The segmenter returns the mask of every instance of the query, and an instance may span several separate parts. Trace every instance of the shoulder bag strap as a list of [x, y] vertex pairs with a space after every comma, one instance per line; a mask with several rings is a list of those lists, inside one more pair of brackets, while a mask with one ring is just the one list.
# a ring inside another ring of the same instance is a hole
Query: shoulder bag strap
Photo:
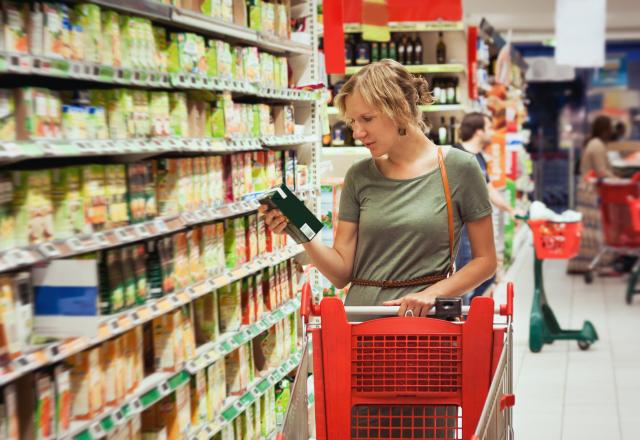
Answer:
[[452, 200], [448, 178], [444, 161], [443, 148], [441, 147], [436, 147], [438, 150], [438, 160], [443, 186], [446, 201], [448, 218], [449, 251], [450, 255], [450, 263], [447, 273], [448, 277], [453, 273], [454, 263], [454, 224]]

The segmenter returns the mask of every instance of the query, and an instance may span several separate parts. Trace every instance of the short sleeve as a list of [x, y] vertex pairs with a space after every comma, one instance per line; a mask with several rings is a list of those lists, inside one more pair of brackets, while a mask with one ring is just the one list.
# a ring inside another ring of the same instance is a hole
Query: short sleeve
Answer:
[[463, 161], [461, 165], [460, 182], [457, 193], [458, 197], [457, 203], [461, 219], [465, 223], [476, 221], [492, 213], [492, 209], [488, 192], [487, 183], [477, 160], [472, 156], [468, 156]]
[[338, 217], [340, 221], [346, 221], [356, 223], [358, 223], [360, 214], [360, 204], [357, 198], [357, 192], [355, 186], [355, 168], [353, 165], [346, 173], [340, 199], [340, 201]]

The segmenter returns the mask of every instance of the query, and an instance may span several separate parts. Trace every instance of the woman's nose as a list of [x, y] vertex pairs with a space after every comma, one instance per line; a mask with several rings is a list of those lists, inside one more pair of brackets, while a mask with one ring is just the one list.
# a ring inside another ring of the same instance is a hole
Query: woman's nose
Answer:
[[361, 139], [365, 137], [366, 136], [366, 132], [357, 125], [354, 125], [353, 128], [353, 135], [355, 139]]

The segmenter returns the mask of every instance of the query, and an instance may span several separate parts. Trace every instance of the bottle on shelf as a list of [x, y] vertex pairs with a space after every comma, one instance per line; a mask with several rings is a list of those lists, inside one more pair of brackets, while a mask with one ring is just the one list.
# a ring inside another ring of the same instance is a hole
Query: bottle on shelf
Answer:
[[391, 58], [389, 56], [389, 42], [381, 42], [379, 46], [380, 50], [379, 56], [379, 60]]
[[413, 63], [411, 63], [415, 65], [419, 65], [423, 64], [423, 47], [421, 39], [419, 35], [419, 33], [418, 33], [414, 35], [413, 46]]
[[442, 64], [446, 63], [446, 44], [444, 43], [443, 36], [443, 32], [439, 32], [438, 37], [438, 42], [436, 48], [436, 60], [438, 64]]
[[415, 64], [414, 61], [414, 48], [413, 41], [410, 36], [406, 36], [405, 55], [405, 60], [404, 64], [406, 65]]
[[387, 48], [388, 58], [393, 60], [398, 61], [398, 48], [396, 40], [392, 37], [388, 43], [387, 44]]
[[370, 53], [370, 44], [361, 38], [359, 42], [357, 43], [355, 53], [355, 64], [359, 66], [367, 65], [371, 62]]
[[403, 38], [399, 38], [397, 45], [397, 61], [402, 64], [406, 64], [406, 37], [401, 37]]
[[458, 79], [456, 78], [451, 78], [448, 83], [447, 92], [447, 103], [450, 104], [458, 104], [457, 91]]
[[448, 137], [448, 143], [451, 145], [457, 143], [457, 126], [455, 117], [451, 117], [448, 129], [449, 132]]
[[433, 104], [439, 104], [440, 99], [441, 87], [441, 82], [440, 78], [434, 78], [432, 79], [431, 88], [433, 99]]
[[448, 130], [446, 124], [445, 117], [443, 116], [442, 115], [440, 123], [440, 127], [438, 129], [438, 144], [441, 145], [447, 145], [448, 143]]
[[347, 66], [352, 66], [354, 65], [355, 43], [355, 39], [353, 35], [354, 34], [350, 34], [347, 39], [345, 43], [345, 62]]
[[331, 144], [334, 146], [345, 146], [347, 141], [348, 133], [347, 134], [348, 128], [347, 124], [343, 121], [337, 121], [333, 126], [331, 132]]
[[380, 48], [382, 43], [377, 42], [373, 41], [375, 42], [371, 42], [371, 50], [370, 54], [371, 58], [371, 62], [375, 62], [380, 60], [381, 59], [380, 54]]

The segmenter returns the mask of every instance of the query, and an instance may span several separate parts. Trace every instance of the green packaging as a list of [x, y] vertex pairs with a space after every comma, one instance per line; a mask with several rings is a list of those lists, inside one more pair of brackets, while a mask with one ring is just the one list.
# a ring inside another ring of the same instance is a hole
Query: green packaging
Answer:
[[102, 40], [104, 37], [102, 33], [101, 18], [101, 11], [99, 6], [94, 4], [79, 4], [74, 9], [77, 20], [77, 24], [83, 27], [84, 57], [85, 61], [98, 64], [102, 63], [101, 57], [102, 51]]
[[54, 233], [56, 239], [65, 239], [78, 234], [88, 232], [84, 220], [83, 203], [81, 191], [82, 190], [81, 167], [65, 167], [52, 169], [52, 198], [54, 210]]
[[198, 35], [190, 33], [171, 33], [168, 51], [168, 70], [172, 73], [183, 73], [206, 74], [207, 70], [206, 66], [205, 51], [206, 46], [204, 38]]
[[13, 213], [12, 201], [13, 199], [13, 185], [10, 174], [2, 173], [0, 176], [0, 251], [5, 251], [15, 246], [15, 231], [16, 225]]
[[217, 339], [220, 333], [219, 326], [218, 295], [216, 291], [213, 291], [198, 299], [194, 302], [194, 306], [196, 323], [196, 340], [198, 344], [204, 344]]
[[104, 165], [105, 179], [105, 187], [108, 206], [108, 216], [107, 227], [114, 228], [128, 224], [129, 220], [127, 201], [126, 170], [125, 165]]
[[12, 172], [13, 196], [13, 209], [16, 224], [15, 241], [15, 246], [26, 246], [36, 244], [53, 239], [53, 205], [51, 195], [51, 174], [49, 169], [41, 171], [16, 171]]
[[15, 102], [12, 90], [4, 89], [0, 89], [0, 141], [13, 141], [16, 137], [16, 125]]
[[122, 310], [125, 302], [124, 295], [124, 281], [122, 271], [122, 264], [120, 260], [121, 252], [119, 249], [109, 249], [99, 253], [99, 272], [101, 300], [101, 313], [106, 315], [116, 313]]
[[208, 40], [206, 49], [205, 54], [206, 72], [207, 76], [212, 77], [217, 77], [218, 75], [217, 47], [217, 40]]
[[289, 406], [291, 395], [291, 384], [287, 379], [283, 379], [276, 387], [275, 393], [276, 423], [277, 426], [282, 426], [284, 421], [284, 417]]
[[241, 290], [239, 282], [234, 282], [225, 286], [224, 286], [218, 290], [218, 308], [220, 332], [225, 333], [235, 331], [240, 328], [242, 319], [241, 302]]
[[131, 246], [120, 248], [120, 258], [123, 283], [124, 307], [127, 308], [133, 307], [136, 303], [137, 293], [137, 286], [135, 274], [133, 266], [134, 259], [133, 250]]
[[120, 17], [118, 13], [111, 10], [106, 11], [102, 12], [102, 26], [103, 38], [106, 40], [105, 49], [102, 54], [102, 64], [115, 67], [122, 67], [120, 21]]
[[231, 269], [235, 268], [237, 265], [238, 259], [236, 247], [237, 246], [236, 239], [237, 236], [235, 228], [236, 226], [236, 222], [232, 220], [228, 219], [224, 221], [224, 241], [225, 263], [226, 268]]
[[133, 266], [136, 286], [135, 301], [136, 304], [143, 304], [146, 302], [148, 295], [148, 287], [146, 269], [146, 252], [144, 244], [139, 244], [132, 247], [133, 260]]
[[82, 174], [81, 178], [82, 184], [82, 195], [84, 206], [85, 222], [95, 231], [102, 230], [108, 219], [107, 200], [105, 186], [105, 169], [104, 165], [96, 165], [84, 165], [81, 170]]
[[189, 126], [188, 115], [187, 98], [185, 93], [178, 92], [178, 93], [170, 93], [170, 135], [174, 137], [189, 137]]

